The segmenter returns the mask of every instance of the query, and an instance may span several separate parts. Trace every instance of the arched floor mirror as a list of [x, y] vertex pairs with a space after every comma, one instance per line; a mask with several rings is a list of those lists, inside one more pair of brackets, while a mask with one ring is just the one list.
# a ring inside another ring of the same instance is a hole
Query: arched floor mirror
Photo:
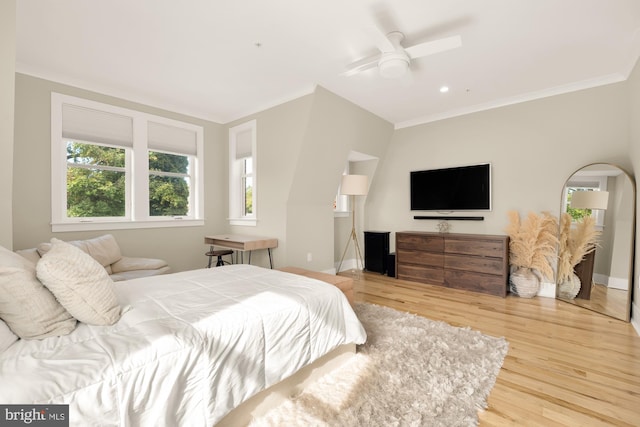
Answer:
[[[557, 299], [628, 322], [630, 318], [633, 278], [636, 202], [636, 188], [634, 178], [621, 168], [613, 164], [599, 163], [588, 165], [578, 170], [567, 179], [562, 192], [561, 221], [564, 214], [566, 223], [565, 230], [571, 230], [564, 235], [569, 236], [569, 244], [560, 245], [561, 249], [559, 253]], [[582, 226], [581, 232], [589, 232], [590, 228], [585, 226], [584, 216], [591, 217], [586, 223], [593, 224], [597, 242], [595, 250], [576, 262], [578, 264], [563, 267], [563, 255], [569, 255], [572, 243], [580, 240], [580, 234], [577, 230]], [[579, 280], [572, 286], [568, 280], [561, 280], [570, 274], [571, 270]], [[561, 241], [563, 234], [561, 225]]]

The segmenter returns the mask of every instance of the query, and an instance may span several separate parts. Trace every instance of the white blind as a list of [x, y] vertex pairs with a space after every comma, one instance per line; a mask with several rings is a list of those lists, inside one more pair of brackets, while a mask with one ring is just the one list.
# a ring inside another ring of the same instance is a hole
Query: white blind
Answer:
[[183, 154], [197, 155], [197, 136], [195, 131], [183, 128], [152, 122], [148, 122], [148, 146], [150, 150], [160, 150]]
[[63, 104], [62, 109], [62, 136], [67, 139], [101, 143], [120, 146], [133, 147], [133, 118], [121, 115], [68, 104]]
[[252, 129], [247, 129], [236, 134], [236, 159], [241, 159], [253, 156], [252, 155]]

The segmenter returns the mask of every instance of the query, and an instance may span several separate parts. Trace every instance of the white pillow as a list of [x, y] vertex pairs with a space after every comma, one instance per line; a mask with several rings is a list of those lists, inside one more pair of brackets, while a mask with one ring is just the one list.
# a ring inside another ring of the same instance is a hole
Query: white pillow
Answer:
[[35, 272], [35, 265], [23, 257], [5, 248], [0, 247], [0, 316], [15, 334], [24, 339], [40, 339], [52, 336], [67, 335], [76, 328], [76, 320], [63, 308], [50, 291], [37, 280]]
[[53, 238], [51, 248], [38, 262], [36, 268], [37, 276], [42, 282], [56, 297], [61, 304], [74, 317], [82, 322], [94, 325], [111, 325], [119, 320], [121, 312], [113, 287], [113, 283], [105, 269], [87, 253], [77, 247], [63, 241]]
[[0, 353], [1, 353], [8, 348], [15, 342], [20, 338], [16, 335], [15, 335], [2, 319], [0, 319]]

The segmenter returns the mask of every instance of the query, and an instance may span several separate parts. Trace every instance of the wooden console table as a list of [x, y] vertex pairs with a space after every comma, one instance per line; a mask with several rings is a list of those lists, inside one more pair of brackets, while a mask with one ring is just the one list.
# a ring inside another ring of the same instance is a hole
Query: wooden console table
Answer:
[[271, 249], [278, 247], [278, 242], [277, 238], [272, 238], [257, 236], [230, 234], [221, 234], [219, 235], [205, 236], [204, 240], [205, 244], [216, 246], [218, 246], [243, 252], [248, 251], [249, 255], [248, 263], [251, 264], [251, 255], [252, 251], [266, 249], [268, 252], [270, 268], [273, 268]]
[[479, 292], [505, 297], [508, 291], [509, 258], [509, 240], [507, 236], [421, 232], [396, 232], [396, 270], [397, 278], [406, 280]]

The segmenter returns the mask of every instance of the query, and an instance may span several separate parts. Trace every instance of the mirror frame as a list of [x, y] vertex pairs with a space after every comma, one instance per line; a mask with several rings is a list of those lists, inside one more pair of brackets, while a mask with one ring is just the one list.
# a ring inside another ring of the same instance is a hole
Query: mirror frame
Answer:
[[563, 185], [561, 190], [560, 205], [560, 210], [559, 217], [564, 213], [563, 208], [565, 205], [565, 191], [567, 184], [574, 175], [582, 170], [591, 166], [601, 165], [605, 165], [619, 169], [627, 178], [631, 184], [633, 194], [632, 207], [631, 236], [631, 242], [629, 250], [629, 269], [628, 273], [629, 287], [626, 304], [626, 310], [624, 318], [600, 311], [592, 307], [583, 306], [565, 298], [560, 298], [558, 294], [559, 289], [556, 277], [556, 299], [586, 309], [597, 312], [610, 317], [630, 323], [631, 313], [631, 306], [633, 298], [634, 282], [635, 249], [636, 231], [636, 200], [637, 194], [635, 178], [624, 168], [616, 164], [605, 162], [595, 162], [583, 166], [576, 170], [568, 176]]

